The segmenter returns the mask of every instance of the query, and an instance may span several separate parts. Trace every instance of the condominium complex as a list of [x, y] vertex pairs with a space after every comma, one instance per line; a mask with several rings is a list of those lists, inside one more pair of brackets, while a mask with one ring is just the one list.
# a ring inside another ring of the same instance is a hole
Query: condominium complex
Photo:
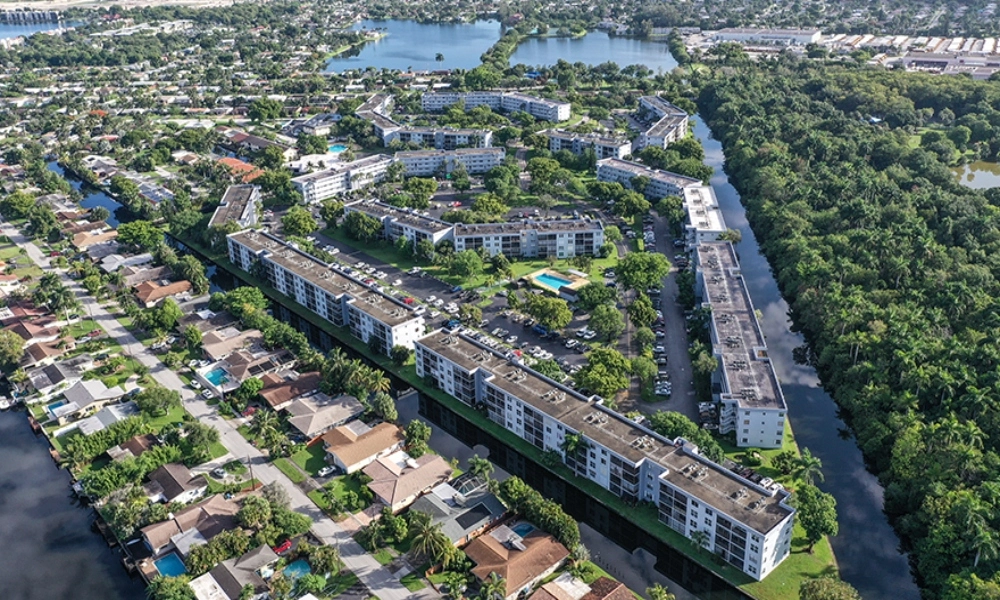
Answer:
[[227, 188], [220, 203], [209, 222], [209, 227], [220, 227], [231, 221], [236, 223], [242, 228], [251, 227], [257, 223], [261, 199], [259, 186], [249, 185], [232, 185]]
[[451, 173], [458, 164], [462, 164], [469, 174], [482, 174], [503, 163], [506, 151], [502, 148], [462, 148], [453, 150], [429, 150], [396, 152], [395, 159], [406, 165], [406, 176], [431, 176], [441, 173]]
[[493, 91], [462, 92], [427, 92], [422, 95], [422, 107], [424, 111], [431, 112], [441, 111], [458, 102], [463, 101], [467, 110], [484, 104], [495, 111], [503, 110], [509, 112], [519, 111], [527, 113], [538, 119], [555, 122], [568, 120], [571, 115], [571, 105], [566, 102], [562, 102], [545, 99], [517, 92]]
[[492, 131], [479, 129], [465, 129], [421, 127], [401, 127], [383, 138], [383, 142], [386, 146], [393, 141], [397, 140], [402, 143], [442, 150], [453, 150], [459, 148], [490, 148], [492, 144]]
[[548, 257], [567, 258], [583, 255], [597, 256], [604, 241], [604, 227], [600, 221], [588, 219], [541, 221], [530, 220], [523, 222], [478, 224], [455, 224], [454, 229], [455, 251], [486, 249], [491, 257], [501, 252], [508, 257]]
[[380, 182], [393, 159], [387, 155], [375, 155], [349, 162], [340, 164], [333, 168], [293, 178], [292, 182], [296, 189], [300, 191], [307, 203], [316, 203], [331, 197], [347, 192], [361, 189], [371, 184]]
[[597, 159], [614, 158], [623, 158], [632, 153], [632, 144], [628, 139], [594, 134], [579, 134], [557, 129], [553, 129], [543, 133], [549, 138], [549, 151], [556, 152], [562, 150], [567, 150], [576, 154], [581, 154], [588, 149], [594, 149]]
[[414, 347], [414, 341], [424, 334], [424, 319], [414, 313], [413, 309], [392, 297], [377, 291], [308, 254], [295, 249], [279, 238], [260, 232], [246, 230], [227, 236], [229, 259], [237, 267], [248, 272], [259, 271], [275, 289], [337, 326], [348, 327], [352, 335], [369, 344], [383, 354], [389, 354], [394, 346]]
[[[756, 580], [762, 579], [789, 555], [795, 509], [788, 502], [791, 495], [778, 484], [766, 478], [756, 484], [699, 455], [697, 447], [682, 439], [669, 440], [607, 408], [598, 397], [587, 398], [465, 336], [438, 330], [416, 341], [416, 374], [466, 404], [484, 407], [487, 417], [542, 451], [558, 452], [572, 472], [597, 484], [630, 503], [642, 501], [657, 505], [661, 522], [690, 538], [699, 530], [708, 533], [707, 549]], [[573, 452], [564, 451], [566, 439], [574, 435], [581, 442]]]
[[743, 447], [779, 448], [782, 444], [787, 408], [773, 365], [769, 358], [765, 340], [745, 282], [741, 274], [735, 249], [730, 242], [701, 242], [696, 248], [697, 280], [696, 287], [700, 292], [703, 304], [711, 309], [711, 336], [713, 352], [719, 363], [719, 368], [713, 376], [714, 395], [720, 403], [720, 433], [735, 432], [737, 445]]
[[715, 32], [713, 38], [718, 41], [744, 42], [766, 44], [793, 45], [805, 45], [818, 42], [822, 34], [820, 29], [775, 29], [753, 28], [725, 28]]
[[686, 136], [688, 132], [688, 113], [657, 96], [641, 96], [639, 100], [639, 111], [641, 115], [646, 115], [652, 122], [649, 128], [642, 132], [634, 145], [636, 150], [649, 146], [664, 148], [670, 144]]
[[645, 197], [655, 201], [669, 195], [679, 196], [683, 195], [683, 189], [694, 186], [701, 186], [702, 182], [697, 179], [646, 166], [639, 163], [613, 158], [609, 158], [598, 161], [597, 170], [597, 177], [598, 181], [618, 182], [628, 189], [632, 189], [632, 178], [640, 176], [648, 178], [649, 182], [645, 189]]
[[453, 224], [426, 216], [412, 209], [402, 209], [377, 201], [366, 200], [349, 204], [344, 207], [345, 213], [360, 212], [379, 220], [383, 226], [383, 236], [392, 241], [404, 237], [414, 243], [425, 240], [430, 240], [434, 245], [446, 239], [452, 239]]
[[689, 247], [693, 247], [703, 242], [717, 241], [727, 230], [722, 212], [718, 204], [713, 188], [706, 185], [684, 187], [682, 198], [687, 217], [685, 225], [686, 240]]

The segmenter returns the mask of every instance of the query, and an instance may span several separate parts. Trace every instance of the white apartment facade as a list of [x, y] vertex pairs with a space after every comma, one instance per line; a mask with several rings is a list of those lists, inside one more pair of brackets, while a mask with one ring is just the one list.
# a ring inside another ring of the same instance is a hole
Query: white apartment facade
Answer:
[[227, 188], [220, 203], [209, 222], [209, 227], [223, 226], [230, 221], [236, 222], [242, 228], [248, 228], [257, 224], [261, 198], [259, 186], [249, 185], [232, 185]]
[[402, 143], [441, 150], [454, 150], [460, 148], [491, 148], [493, 132], [489, 130], [418, 127], [401, 127], [382, 139], [386, 145], [396, 140]]
[[696, 287], [700, 292], [703, 305], [711, 308], [711, 336], [713, 353], [719, 362], [719, 368], [713, 376], [714, 387], [719, 390], [715, 399], [720, 402], [720, 433], [735, 433], [737, 446], [744, 447], [781, 448], [787, 415], [787, 408], [779, 382], [767, 352], [766, 342], [739, 266], [735, 250], [731, 242], [701, 242], [696, 248]]
[[509, 257], [546, 257], [569, 258], [581, 255], [597, 256], [605, 240], [603, 223], [597, 220], [585, 219], [555, 221], [536, 221], [484, 224], [455, 224], [454, 229], [455, 251], [486, 249], [491, 257], [501, 253]]
[[701, 243], [718, 241], [727, 230], [723, 215], [712, 187], [705, 185], [691, 186], [683, 189], [683, 205], [687, 215], [685, 226], [685, 236], [688, 247], [692, 248]]
[[[629, 502], [646, 501], [658, 506], [660, 521], [689, 538], [697, 531], [708, 532], [708, 549], [756, 580], [761, 580], [789, 554], [795, 510], [789, 503], [790, 494], [778, 484], [766, 479], [756, 484], [700, 456], [694, 446], [682, 439], [669, 440], [604, 407], [599, 398], [586, 398], [464, 336], [438, 330], [415, 342], [417, 375], [466, 404], [484, 407], [489, 418], [542, 451], [558, 451], [569, 468], [577, 475], [592, 481]], [[566, 452], [564, 442], [574, 435], [580, 442], [575, 452]]]
[[632, 188], [631, 179], [638, 176], [644, 176], [650, 180], [645, 190], [645, 196], [654, 201], [670, 195], [677, 196], [683, 195], [683, 190], [689, 187], [702, 185], [701, 181], [693, 178], [646, 166], [639, 163], [613, 158], [609, 158], [598, 161], [597, 168], [597, 181], [614, 182], [619, 183], [628, 189]]
[[365, 200], [346, 205], [344, 209], [346, 214], [353, 212], [360, 212], [381, 221], [383, 228], [383, 237], [391, 241], [404, 237], [414, 243], [427, 240], [436, 245], [442, 241], [452, 239], [453, 227], [451, 223], [425, 216], [411, 209], [402, 209], [377, 201]]
[[591, 134], [578, 134], [556, 129], [544, 132], [548, 138], [550, 151], [555, 152], [562, 150], [567, 150], [575, 154], [581, 154], [588, 149], [593, 149], [598, 160], [608, 158], [616, 158], [623, 159], [632, 152], [632, 144], [628, 139]]
[[688, 132], [689, 116], [687, 112], [657, 96], [641, 96], [639, 100], [639, 112], [653, 116], [653, 122], [649, 128], [642, 132], [634, 144], [635, 151], [650, 146], [665, 148], [670, 144], [687, 136]]
[[726, 28], [714, 32], [713, 40], [721, 42], [757, 43], [783, 45], [805, 45], [818, 42], [823, 35], [820, 29], [777, 29], [755, 28]]
[[519, 111], [525, 112], [539, 119], [555, 122], [568, 120], [571, 115], [571, 103], [555, 101], [528, 95], [518, 92], [490, 91], [477, 91], [468, 93], [450, 92], [428, 92], [423, 94], [421, 101], [423, 110], [429, 112], [439, 112], [460, 101], [464, 101], [465, 108], [469, 109], [482, 105], [488, 106], [493, 110], [503, 110], [508, 112]]
[[247, 230], [226, 236], [230, 261], [242, 270], [250, 272], [260, 268], [271, 286], [335, 325], [348, 328], [354, 336], [388, 355], [394, 346], [403, 346], [412, 349], [416, 340], [424, 334], [424, 319], [414, 313], [410, 307], [389, 296], [376, 291], [313, 257], [290, 246], [281, 239], [266, 233]]
[[431, 176], [441, 173], [451, 173], [458, 164], [463, 164], [469, 174], [482, 174], [497, 166], [502, 166], [506, 151], [502, 148], [488, 148], [461, 148], [453, 150], [427, 150], [396, 152], [395, 159], [406, 166], [406, 176], [417, 176], [424, 177]]
[[291, 180], [295, 188], [302, 193], [306, 203], [313, 204], [344, 193], [360, 189], [382, 181], [389, 166], [394, 161], [390, 155], [374, 155], [350, 162], [341, 164], [333, 168], [296, 177]]

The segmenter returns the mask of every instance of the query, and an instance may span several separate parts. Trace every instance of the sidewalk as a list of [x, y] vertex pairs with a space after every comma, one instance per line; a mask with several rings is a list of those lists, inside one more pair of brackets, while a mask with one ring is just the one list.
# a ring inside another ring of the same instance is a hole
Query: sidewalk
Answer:
[[371, 592], [381, 600], [405, 600], [416, 597], [429, 598], [440, 597], [431, 590], [431, 594], [410, 592], [342, 529], [339, 525], [327, 516], [296, 486], [276, 468], [227, 421], [221, 417], [206, 401], [189, 389], [181, 379], [146, 348], [106, 310], [63, 270], [50, 267], [47, 257], [33, 244], [8, 224], [2, 224], [2, 231], [16, 244], [24, 248], [35, 263], [52, 272], [58, 273], [67, 287], [76, 295], [83, 307], [104, 330], [124, 348], [139, 349], [131, 356], [149, 368], [149, 373], [161, 386], [180, 392], [187, 411], [198, 420], [219, 430], [220, 441], [234, 458], [251, 461], [255, 477], [264, 484], [278, 482], [287, 490], [290, 500], [290, 508], [313, 519], [312, 533], [324, 543], [337, 546], [345, 566], [359, 578]]

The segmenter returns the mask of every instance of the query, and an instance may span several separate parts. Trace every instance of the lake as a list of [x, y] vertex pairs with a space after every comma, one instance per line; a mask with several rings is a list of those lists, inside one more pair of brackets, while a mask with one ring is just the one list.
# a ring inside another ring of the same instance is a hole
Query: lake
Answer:
[[978, 161], [951, 169], [958, 177], [960, 182], [967, 187], [975, 189], [986, 189], [996, 187], [1000, 187], [1000, 163], [983, 161]]
[[679, 63], [670, 54], [666, 43], [610, 35], [601, 31], [593, 31], [581, 37], [562, 37], [530, 38], [521, 43], [510, 59], [511, 64], [524, 64], [530, 66], [555, 64], [560, 58], [572, 63], [582, 62], [591, 66], [613, 60], [619, 67], [637, 64], [643, 64], [655, 72], [661, 70], [670, 71], [677, 67]]
[[0, 39], [6, 39], [24, 36], [29, 36], [37, 32], [54, 30], [64, 26], [64, 24], [52, 23], [33, 23], [35, 24], [20, 25], [0, 24]]
[[32, 434], [24, 412], [0, 412], [0, 540], [4, 540], [5, 555], [0, 563], [0, 598], [8, 600], [59, 599], [141, 600], [144, 596], [144, 587], [139, 579], [130, 579], [119, 561], [118, 554], [107, 547], [100, 535], [91, 532], [92, 511], [75, 503], [71, 496], [69, 475], [66, 471], [57, 469], [49, 455], [46, 440]]
[[[407, 70], [472, 69], [480, 64], [480, 56], [500, 38], [501, 28], [498, 21], [478, 21], [472, 24], [421, 24], [414, 21], [400, 21], [396, 20], [380, 21], [364, 20], [354, 25], [351, 29], [384, 29], [388, 35], [377, 41], [367, 43], [358, 49], [350, 50], [329, 60], [326, 71], [339, 72], [350, 69], [363, 69], [367, 67]], [[443, 54], [444, 61], [435, 60], [437, 53]]]

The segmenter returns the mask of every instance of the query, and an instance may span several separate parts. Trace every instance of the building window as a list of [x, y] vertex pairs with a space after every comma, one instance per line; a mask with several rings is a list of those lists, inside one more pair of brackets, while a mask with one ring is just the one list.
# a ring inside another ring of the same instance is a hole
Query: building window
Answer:
[[749, 566], [748, 568], [749, 572], [755, 574], [756, 572], [756, 568], [752, 566]]
[[748, 419], [743, 421], [744, 425], [748, 425], [750, 424], [750, 420]]
[[748, 438], [742, 438], [742, 443], [746, 443], [748, 442]]
[[710, 526], [711, 524], [711, 518], [706, 516], [704, 519], [704, 524]]
[[759, 547], [756, 545], [750, 545], [750, 551], [754, 553], [756, 553], [759, 551]]

